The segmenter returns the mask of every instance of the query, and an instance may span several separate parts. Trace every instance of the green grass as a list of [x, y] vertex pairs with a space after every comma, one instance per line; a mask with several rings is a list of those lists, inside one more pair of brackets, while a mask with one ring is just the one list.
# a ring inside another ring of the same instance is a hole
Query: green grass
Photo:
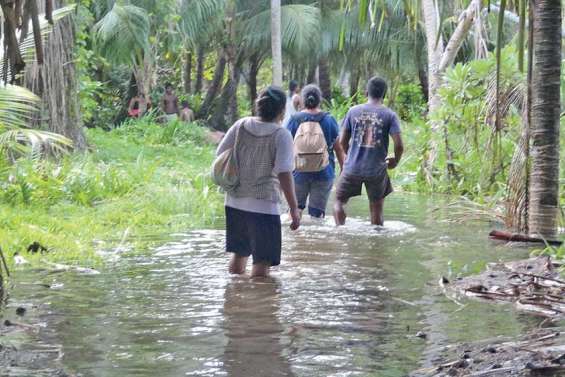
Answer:
[[[54, 262], [91, 266], [104, 262], [96, 251], [123, 245], [131, 246], [134, 250], [146, 248], [153, 238], [201, 227], [213, 226], [222, 213], [222, 197], [206, 175], [214, 155], [214, 147], [206, 141], [204, 129], [195, 125], [171, 124], [165, 127], [154, 124], [150, 119], [131, 123], [110, 132], [95, 129], [87, 131], [91, 151], [84, 155], [69, 156], [58, 162], [40, 162], [20, 161], [16, 165], [4, 167], [0, 172], [2, 191], [0, 195], [0, 245], [10, 258], [17, 251], [32, 263], [45, 259]], [[36, 241], [50, 249], [45, 255], [29, 255], [25, 250], [27, 246]]]

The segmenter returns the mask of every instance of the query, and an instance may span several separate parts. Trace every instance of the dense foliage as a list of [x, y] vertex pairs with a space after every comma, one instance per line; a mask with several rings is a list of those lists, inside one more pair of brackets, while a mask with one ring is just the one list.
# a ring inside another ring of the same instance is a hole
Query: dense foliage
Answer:
[[45, 160], [39, 161], [20, 160], [16, 165], [5, 165], [0, 172], [2, 225], [0, 229], [0, 243], [11, 252], [22, 252], [32, 243], [36, 241], [50, 249], [47, 256], [55, 260], [84, 264], [98, 263], [100, 256], [94, 251], [126, 243], [128, 248], [147, 246], [145, 237], [182, 231], [194, 227], [213, 226], [217, 217], [221, 214], [221, 197], [205, 175], [213, 155], [213, 148], [206, 140], [204, 130], [196, 124], [172, 123], [165, 127], [153, 123], [149, 117], [139, 121], [130, 121], [122, 127], [109, 132], [97, 129], [88, 132], [92, 152], [86, 155], [68, 156], [58, 161]]
[[[67, 126], [79, 129], [86, 126], [87, 152], [65, 154], [71, 141], [52, 132], [49, 124], [41, 121], [48, 112], [35, 109], [44, 100], [18, 87], [0, 88], [0, 208], [4, 225], [0, 230], [0, 244], [11, 252], [23, 250], [27, 244], [37, 241], [50, 247], [55, 258], [96, 261], [94, 240], [120, 242], [139, 240], [141, 236], [213, 224], [220, 208], [219, 195], [205, 176], [214, 151], [205, 134], [211, 129], [226, 131], [237, 117], [252, 114], [257, 91], [272, 82], [270, 10], [269, 1], [227, 0], [78, 1], [76, 7], [63, 8], [53, 13], [57, 21], [73, 12], [73, 45], [55, 46], [57, 51], [73, 50], [77, 90], [60, 97], [72, 108], [77, 97], [81, 120]], [[458, 195], [491, 207], [500, 206], [508, 197], [511, 164], [524, 130], [528, 84], [524, 62], [527, 50], [518, 20], [525, 15], [514, 1], [508, 3], [506, 23], [500, 29], [496, 12], [480, 11], [469, 13], [472, 6], [485, 7], [487, 2], [464, 0], [444, 3], [438, 10], [434, 44], [430, 44], [424, 11], [419, 7], [428, 1], [410, 2], [400, 0], [366, 1], [282, 1], [281, 38], [285, 84], [295, 78], [301, 85], [318, 82], [325, 99], [324, 108], [340, 121], [351, 106], [365, 101], [363, 85], [372, 74], [388, 79], [389, 93], [386, 102], [401, 118], [407, 153], [393, 174], [396, 187], [409, 191]], [[180, 101], [188, 101], [198, 123], [164, 123], [160, 106], [166, 82], [172, 84]], [[151, 110], [140, 119], [127, 118], [131, 98], [143, 94], [152, 104]], [[441, 74], [437, 88], [428, 84], [434, 78], [429, 66], [431, 46], [441, 47]], [[33, 38], [29, 36], [20, 47], [29, 66], [26, 76], [33, 76]], [[561, 133], [561, 182], [565, 182], [565, 136]], [[58, 30], [42, 20], [44, 37]], [[459, 41], [455, 38], [462, 27], [466, 32]], [[565, 190], [561, 190], [561, 206], [565, 201]], [[37, 87], [21, 79], [33, 91]], [[561, 74], [563, 92], [565, 76]]]

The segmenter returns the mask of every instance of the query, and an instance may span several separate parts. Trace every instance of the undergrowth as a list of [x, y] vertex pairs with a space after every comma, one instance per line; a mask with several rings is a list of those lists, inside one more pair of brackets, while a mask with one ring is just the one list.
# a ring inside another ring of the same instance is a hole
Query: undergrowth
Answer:
[[[222, 210], [221, 196], [208, 178], [207, 172], [214, 155], [214, 147], [207, 142], [204, 129], [195, 124], [172, 123], [166, 126], [157, 125], [149, 118], [136, 121], [129, 121], [121, 127], [108, 132], [98, 129], [88, 130], [90, 151], [83, 155], [68, 156], [59, 161], [20, 161], [13, 165], [4, 165], [0, 170], [0, 244], [10, 257], [17, 252], [32, 263], [45, 258], [53, 262], [86, 265], [95, 265], [101, 262], [101, 257], [95, 251], [123, 244], [131, 245], [135, 248], [144, 248], [152, 237], [199, 227], [209, 227], [214, 225]], [[25, 249], [34, 242], [38, 242], [50, 250], [44, 254], [30, 254]]]

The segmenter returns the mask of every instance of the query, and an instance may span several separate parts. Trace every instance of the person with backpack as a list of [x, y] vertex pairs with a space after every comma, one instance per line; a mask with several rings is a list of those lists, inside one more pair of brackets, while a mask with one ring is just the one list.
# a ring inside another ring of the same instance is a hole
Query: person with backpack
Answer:
[[320, 108], [322, 97], [320, 89], [315, 85], [307, 85], [302, 92], [302, 97], [305, 109], [291, 117], [287, 127], [294, 139], [294, 150], [295, 168], [294, 175], [298, 207], [303, 210], [308, 206], [308, 212], [310, 216], [317, 218], [325, 217], [327, 203], [335, 177], [335, 154], [341, 169], [343, 167], [344, 155], [342, 145], [337, 141], [339, 134], [339, 128], [337, 122], [329, 113], [323, 112]]
[[[368, 102], [351, 108], [343, 121], [340, 142], [347, 155], [343, 171], [336, 189], [336, 202], [334, 206], [334, 216], [336, 225], [345, 225], [346, 215], [344, 208], [350, 198], [361, 195], [363, 184], [366, 189], [370, 204], [371, 224], [383, 226], [383, 208], [385, 197], [393, 192], [387, 169], [393, 169], [398, 165], [404, 150], [400, 127], [400, 122], [396, 113], [382, 104], [387, 91], [387, 84], [382, 78], [374, 77], [368, 81], [367, 90]], [[388, 157], [389, 138], [393, 138], [394, 146], [394, 157]]]
[[[290, 208], [291, 223], [290, 228], [295, 231], [300, 225], [300, 213], [296, 199], [293, 177], [293, 146], [291, 134], [280, 125], [284, 116], [287, 97], [283, 91], [275, 87], [268, 87], [259, 94], [256, 104], [256, 117], [247, 117], [239, 120], [230, 128], [217, 149], [217, 158], [213, 165], [212, 177], [215, 182], [223, 187], [226, 192], [225, 204], [226, 224], [226, 251], [233, 254], [229, 266], [229, 272], [233, 274], [244, 274], [249, 255], [253, 257], [253, 265], [251, 277], [267, 277], [271, 266], [279, 265], [281, 257], [281, 205], [280, 191], [283, 192]], [[224, 156], [226, 164], [222, 165]]]

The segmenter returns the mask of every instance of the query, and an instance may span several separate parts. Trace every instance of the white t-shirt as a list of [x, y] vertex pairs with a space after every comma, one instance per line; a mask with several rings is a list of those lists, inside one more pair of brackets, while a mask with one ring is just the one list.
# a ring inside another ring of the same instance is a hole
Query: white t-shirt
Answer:
[[299, 111], [295, 107], [293, 101], [295, 95], [291, 95], [293, 96], [287, 96], [285, 115], [283, 122], [283, 126], [286, 127], [291, 117]]
[[[255, 136], [266, 136], [272, 134], [282, 127], [279, 124], [261, 121], [256, 117], [240, 119], [229, 129], [224, 138], [218, 147], [216, 154], [217, 156], [234, 145], [236, 133], [235, 131], [240, 124], [245, 121], [244, 128]], [[276, 152], [273, 172], [275, 175], [286, 172], [292, 172], [294, 168], [293, 140], [291, 134], [285, 128], [284, 131], [276, 133], [275, 146]], [[281, 215], [280, 203], [267, 200], [261, 200], [249, 197], [237, 198], [226, 193], [225, 205], [236, 209], [251, 212], [274, 215]]]

